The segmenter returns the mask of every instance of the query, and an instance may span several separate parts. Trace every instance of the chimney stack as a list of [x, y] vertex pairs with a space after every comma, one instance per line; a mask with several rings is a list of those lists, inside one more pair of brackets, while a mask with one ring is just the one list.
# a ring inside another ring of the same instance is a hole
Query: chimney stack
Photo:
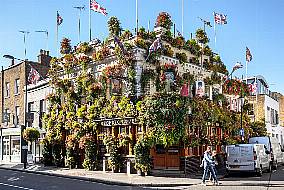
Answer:
[[51, 58], [51, 56], [49, 56], [49, 51], [44, 50], [40, 49], [40, 54], [38, 56], [38, 63], [46, 66], [49, 66]]

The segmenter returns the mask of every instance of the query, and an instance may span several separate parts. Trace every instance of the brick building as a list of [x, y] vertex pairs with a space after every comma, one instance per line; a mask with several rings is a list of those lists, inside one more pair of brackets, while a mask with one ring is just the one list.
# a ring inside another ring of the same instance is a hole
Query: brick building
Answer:
[[13, 58], [8, 68], [2, 68], [0, 80], [1, 95], [0, 101], [1, 113], [0, 111], [1, 123], [1, 137], [0, 141], [1, 155], [1, 160], [12, 161], [16, 162], [20, 161], [20, 145], [21, 125], [25, 125], [25, 108], [26, 110], [25, 101], [25, 89], [28, 82], [29, 74], [32, 69], [39, 73], [39, 80], [44, 79], [48, 71], [49, 65], [51, 58], [48, 51], [40, 50], [40, 54], [38, 56], [38, 62], [27, 61], [21, 61], [17, 64]]

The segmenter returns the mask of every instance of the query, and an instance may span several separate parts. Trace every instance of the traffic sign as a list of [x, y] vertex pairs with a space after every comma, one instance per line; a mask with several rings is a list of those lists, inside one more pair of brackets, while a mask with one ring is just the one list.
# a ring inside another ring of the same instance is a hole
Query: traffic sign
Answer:
[[242, 129], [244, 128], [240, 129], [239, 134], [240, 132], [240, 136], [244, 136], [244, 129]]
[[22, 146], [22, 150], [28, 150], [28, 146], [26, 145], [24, 146]]

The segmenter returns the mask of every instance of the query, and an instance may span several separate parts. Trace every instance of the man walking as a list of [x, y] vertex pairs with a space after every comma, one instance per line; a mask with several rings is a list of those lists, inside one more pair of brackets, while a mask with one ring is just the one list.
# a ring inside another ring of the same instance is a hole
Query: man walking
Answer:
[[214, 162], [211, 156], [211, 148], [212, 147], [208, 146], [206, 151], [204, 153], [204, 171], [202, 179], [202, 185], [205, 185], [206, 186], [205, 180], [206, 180], [208, 173], [209, 170], [212, 175], [216, 185], [218, 185], [218, 181], [215, 173], [213, 167], [213, 162]]

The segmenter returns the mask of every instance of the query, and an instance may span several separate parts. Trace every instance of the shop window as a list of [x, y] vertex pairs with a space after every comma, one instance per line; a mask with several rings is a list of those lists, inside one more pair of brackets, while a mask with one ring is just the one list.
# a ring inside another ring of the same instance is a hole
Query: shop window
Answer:
[[11, 136], [11, 161], [16, 161], [14, 162], [20, 161], [20, 136]]
[[3, 155], [5, 156], [10, 155], [10, 145], [9, 136], [4, 136], [3, 141]]

